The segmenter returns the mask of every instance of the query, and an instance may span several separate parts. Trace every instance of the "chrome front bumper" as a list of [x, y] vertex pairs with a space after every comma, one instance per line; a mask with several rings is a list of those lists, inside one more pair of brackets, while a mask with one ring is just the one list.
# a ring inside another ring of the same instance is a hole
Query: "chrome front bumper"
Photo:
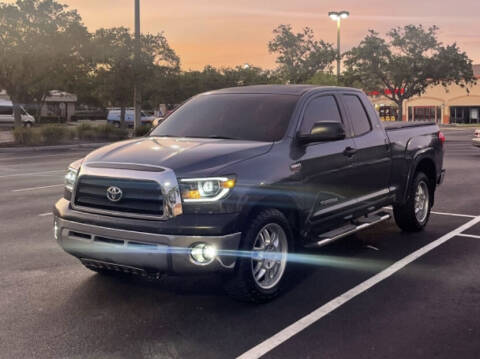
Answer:
[[[81, 260], [85, 264], [97, 263], [106, 266], [131, 268], [150, 273], [191, 273], [224, 271], [233, 270], [237, 258], [234, 254], [238, 249], [242, 233], [236, 233], [223, 236], [200, 236], [178, 235], [157, 234], [124, 230], [104, 227], [70, 221], [55, 216], [55, 236], [59, 244], [65, 251]], [[212, 263], [207, 265], [198, 265], [191, 260], [190, 249], [196, 243], [214, 244], [218, 251], [218, 255]]]

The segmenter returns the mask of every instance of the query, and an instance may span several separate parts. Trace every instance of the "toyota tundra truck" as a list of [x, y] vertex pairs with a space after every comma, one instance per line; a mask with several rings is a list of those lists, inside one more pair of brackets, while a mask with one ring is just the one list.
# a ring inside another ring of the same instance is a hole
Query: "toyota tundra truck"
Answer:
[[443, 180], [443, 145], [445, 138], [435, 123], [399, 122], [383, 125], [366, 95], [358, 89], [299, 85], [267, 85], [230, 88], [197, 95], [184, 103], [147, 136], [107, 145], [72, 163], [66, 175], [64, 196], [54, 205], [54, 235], [60, 246], [88, 268], [99, 273], [125, 272], [151, 277], [168, 274], [222, 273], [227, 293], [238, 299], [263, 303], [278, 295], [285, 283], [287, 270], [295, 260], [294, 252], [322, 246], [389, 219], [391, 214], [383, 208], [392, 205], [394, 218], [401, 230], [408, 232], [421, 231], [428, 223], [436, 188]]

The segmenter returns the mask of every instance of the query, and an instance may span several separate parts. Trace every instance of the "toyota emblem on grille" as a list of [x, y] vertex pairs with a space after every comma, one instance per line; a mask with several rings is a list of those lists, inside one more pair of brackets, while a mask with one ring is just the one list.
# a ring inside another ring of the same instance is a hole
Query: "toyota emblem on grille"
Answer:
[[121, 200], [123, 195], [123, 191], [118, 187], [114, 186], [109, 186], [106, 191], [106, 195], [108, 199], [109, 200], [113, 202], [117, 202]]

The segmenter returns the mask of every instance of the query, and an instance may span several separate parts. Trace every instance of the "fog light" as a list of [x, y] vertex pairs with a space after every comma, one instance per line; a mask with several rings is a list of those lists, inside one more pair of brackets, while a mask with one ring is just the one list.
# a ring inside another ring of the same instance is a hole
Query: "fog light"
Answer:
[[200, 265], [207, 265], [213, 262], [213, 261], [217, 255], [217, 248], [213, 245], [202, 243], [200, 243], [193, 246], [191, 250], [191, 257], [194, 263]]

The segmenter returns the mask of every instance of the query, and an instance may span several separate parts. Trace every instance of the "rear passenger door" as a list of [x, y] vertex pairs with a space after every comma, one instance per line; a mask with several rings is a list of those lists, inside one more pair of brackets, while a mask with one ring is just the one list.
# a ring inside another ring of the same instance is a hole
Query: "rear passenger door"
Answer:
[[360, 200], [359, 207], [369, 207], [379, 203], [389, 195], [389, 185], [391, 169], [391, 157], [389, 145], [384, 130], [379, 121], [370, 110], [368, 101], [363, 94], [355, 93], [342, 93], [342, 101], [349, 119], [351, 131], [350, 135], [353, 139], [354, 145], [350, 155], [352, 160], [353, 171], [352, 186], [356, 192], [355, 197]]

